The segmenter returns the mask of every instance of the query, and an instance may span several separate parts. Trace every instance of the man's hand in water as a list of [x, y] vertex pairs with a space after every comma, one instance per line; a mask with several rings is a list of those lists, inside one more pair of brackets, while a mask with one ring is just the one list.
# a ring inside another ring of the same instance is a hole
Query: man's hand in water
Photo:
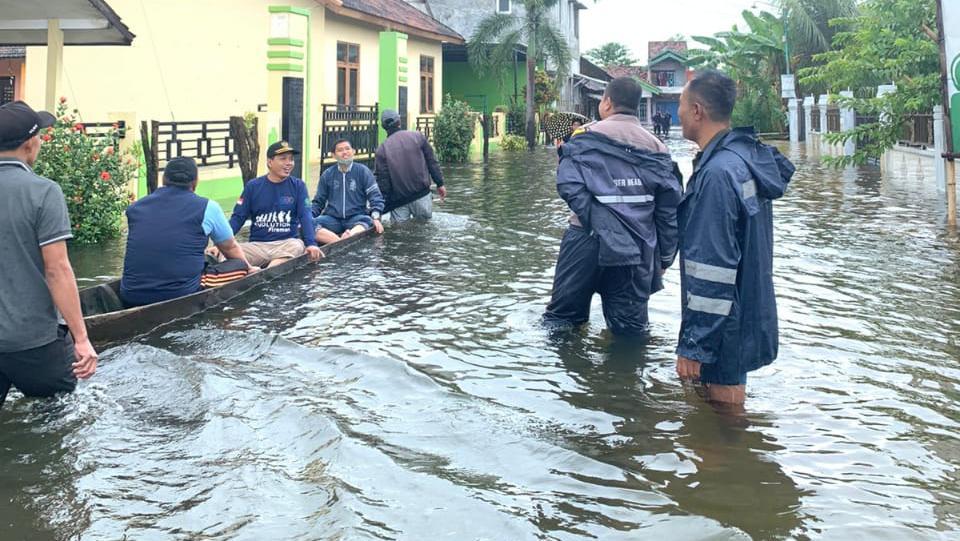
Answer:
[[445, 200], [447, 193], [446, 187], [444, 186], [439, 186], [437, 189], [438, 195], [440, 196], [440, 200], [443, 201]]
[[306, 246], [306, 251], [311, 261], [318, 261], [323, 255], [320, 249], [316, 246]]
[[74, 346], [75, 352], [75, 361], [72, 365], [74, 375], [79, 379], [86, 379], [92, 376], [96, 371], [98, 356], [94, 348], [88, 338], [75, 342]]
[[698, 380], [700, 376], [701, 363], [678, 355], [676, 370], [680, 378], [684, 380]]

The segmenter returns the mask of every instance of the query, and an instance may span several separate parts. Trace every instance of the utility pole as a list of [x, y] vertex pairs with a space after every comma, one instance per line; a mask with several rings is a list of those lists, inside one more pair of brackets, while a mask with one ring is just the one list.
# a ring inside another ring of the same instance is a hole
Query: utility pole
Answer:
[[[941, 69], [941, 90], [945, 120], [944, 125], [946, 144], [946, 151], [941, 158], [946, 158], [947, 224], [955, 228], [957, 224], [957, 200], [955, 150], [953, 136], [953, 114], [951, 110], [950, 73], [950, 65], [946, 50], [946, 37], [944, 21], [944, 0], [937, 0], [937, 32]], [[960, 11], [960, 7], [953, 5], [951, 14], [956, 18], [955, 11]], [[960, 85], [960, 81], [954, 80], [956, 84]]]

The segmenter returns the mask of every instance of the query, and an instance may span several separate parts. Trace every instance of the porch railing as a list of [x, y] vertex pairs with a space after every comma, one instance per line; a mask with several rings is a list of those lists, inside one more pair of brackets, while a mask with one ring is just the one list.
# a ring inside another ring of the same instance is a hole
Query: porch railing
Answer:
[[379, 104], [369, 105], [348, 106], [333, 104], [322, 104], [322, 125], [318, 143], [323, 157], [323, 164], [335, 163], [335, 159], [331, 155], [331, 147], [336, 140], [343, 139], [349, 139], [355, 151], [356, 161], [362, 162], [371, 162], [379, 142]]
[[427, 116], [418, 116], [416, 120], [416, 130], [424, 135], [431, 144], [433, 143], [433, 129], [435, 125], [436, 118], [432, 115]]
[[933, 118], [933, 114], [910, 114], [902, 127], [901, 136], [899, 143], [903, 145], [917, 147], [930, 148], [934, 147], [934, 139]]
[[114, 139], [123, 139], [126, 135], [126, 123], [123, 119], [116, 122], [83, 122], [84, 133], [91, 137], [108, 137], [113, 135], [114, 126], [116, 126], [117, 132]]
[[829, 133], [836, 133], [841, 131], [840, 114], [839, 108], [835, 106], [828, 106], [826, 117], [827, 117], [827, 127], [826, 131]]
[[213, 121], [196, 121], [154, 122], [158, 128], [157, 135], [158, 171], [164, 170], [166, 163], [173, 158], [183, 156], [194, 158], [198, 167], [225, 166], [230, 169], [237, 165], [238, 158], [233, 140], [230, 134], [229, 120], [215, 120]]

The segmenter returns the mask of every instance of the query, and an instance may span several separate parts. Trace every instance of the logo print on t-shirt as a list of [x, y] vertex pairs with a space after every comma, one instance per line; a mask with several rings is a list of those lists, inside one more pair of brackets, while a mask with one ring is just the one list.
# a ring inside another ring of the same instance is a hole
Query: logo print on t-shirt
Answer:
[[290, 232], [292, 228], [291, 219], [292, 221], [292, 211], [274, 211], [257, 215], [254, 220], [254, 227], [264, 229], [271, 234], [285, 234]]

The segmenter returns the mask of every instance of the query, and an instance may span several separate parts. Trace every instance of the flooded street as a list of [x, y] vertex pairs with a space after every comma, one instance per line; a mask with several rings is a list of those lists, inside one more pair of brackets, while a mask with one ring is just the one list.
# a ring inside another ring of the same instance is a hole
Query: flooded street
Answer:
[[[777, 203], [776, 279], [781, 323], [780, 359], [750, 376], [746, 417], [722, 416], [676, 379], [674, 349], [679, 327], [679, 274], [675, 267], [666, 274], [667, 289], [650, 299], [651, 338], [645, 343], [615, 340], [605, 331], [597, 297], [589, 326], [573, 336], [549, 336], [537, 323], [550, 295], [553, 270], [568, 212], [555, 192], [553, 151], [494, 155], [492, 162], [445, 168], [451, 195], [430, 224], [404, 224], [346, 254], [277, 281], [224, 306], [104, 352], [98, 374], [75, 394], [52, 401], [27, 400], [15, 392], [0, 414], [0, 540], [315, 540], [844, 539], [955, 539], [960, 526], [960, 241], [946, 232], [936, 183], [901, 168], [882, 178], [877, 167], [835, 172], [798, 147], [785, 150], [799, 167], [787, 195]], [[120, 274], [122, 246], [73, 250], [84, 285]], [[670, 147], [689, 175], [694, 148], [674, 139]]]

